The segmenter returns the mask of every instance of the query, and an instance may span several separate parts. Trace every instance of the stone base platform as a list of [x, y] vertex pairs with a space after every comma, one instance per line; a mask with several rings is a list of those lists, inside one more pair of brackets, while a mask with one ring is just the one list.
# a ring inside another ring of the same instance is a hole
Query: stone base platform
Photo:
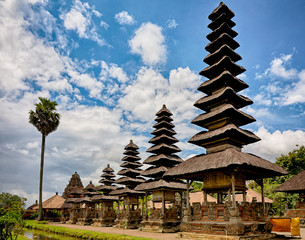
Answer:
[[180, 221], [164, 221], [161, 220], [157, 221], [142, 221], [141, 224], [140, 230], [144, 232], [150, 232], [167, 233], [172, 233], [179, 232], [180, 230]]
[[213, 236], [223, 237], [227, 237], [231, 236], [236, 238], [231, 239], [260, 239], [258, 240], [268, 239], [273, 236], [271, 233], [272, 229], [272, 225], [270, 221], [262, 222], [248, 222], [234, 221], [236, 222], [230, 221], [194, 221], [190, 222], [185, 222], [181, 223], [181, 231], [185, 236], [189, 235], [195, 238], [201, 234], [211, 236], [211, 240]]
[[260, 240], [271, 239], [275, 237], [277, 235], [272, 233], [266, 234], [251, 234], [243, 236], [231, 236], [221, 235], [205, 234], [186, 232], [182, 232], [178, 234], [180, 235], [180, 237], [184, 239], [196, 239], [215, 240]]

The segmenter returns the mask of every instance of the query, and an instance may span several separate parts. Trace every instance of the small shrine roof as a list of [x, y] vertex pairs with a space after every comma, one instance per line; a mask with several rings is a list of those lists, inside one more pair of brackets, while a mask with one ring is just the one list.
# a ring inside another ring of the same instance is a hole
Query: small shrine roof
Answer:
[[173, 124], [164, 120], [160, 122], [158, 122], [152, 126], [155, 128], [160, 128], [164, 127], [170, 129], [175, 127]]
[[226, 22], [231, 28], [235, 26], [236, 25], [235, 22], [233, 22], [229, 16], [224, 13], [223, 13], [220, 15], [209, 24], [208, 23], [208, 28], [209, 28], [213, 31], [219, 27], [223, 22]]
[[73, 187], [70, 192], [70, 194], [75, 195], [79, 195], [83, 194], [83, 189], [79, 187]]
[[152, 132], [150, 133], [154, 135], [159, 135], [164, 134], [169, 135], [171, 136], [176, 134], [176, 132], [172, 129], [168, 129], [163, 127], [163, 128], [156, 129]]
[[143, 163], [153, 165], [160, 165], [164, 164], [165, 166], [166, 162], [169, 162], [171, 164], [169, 165], [178, 164], [184, 161], [178, 156], [173, 154], [174, 155], [164, 154], [160, 154], [158, 155], [152, 155], [147, 158]]
[[126, 155], [128, 156], [124, 156], [122, 159], [122, 161], [133, 161], [133, 162], [137, 161], [141, 159], [139, 156], [133, 155]]
[[98, 186], [97, 189], [98, 191], [109, 190], [115, 190], [119, 187], [112, 185], [100, 185], [102, 186]]
[[218, 121], [220, 121], [227, 118], [232, 123], [233, 123], [238, 126], [242, 126], [251, 123], [255, 121], [255, 119], [251, 116], [235, 108], [234, 107], [233, 105], [229, 104], [225, 104], [216, 110], [206, 113], [200, 115], [195, 118], [192, 122], [192, 123], [197, 125], [200, 126], [208, 128], [209, 125]]
[[236, 76], [246, 71], [243, 67], [237, 64], [230, 59], [230, 57], [226, 56], [224, 56], [216, 63], [215, 64], [204, 69], [200, 72], [200, 75], [204, 76], [210, 79], [214, 78], [220, 75], [224, 70], [228, 70], [232, 75]]
[[173, 118], [169, 117], [171, 116], [166, 115], [162, 115], [157, 117], [156, 116], [155, 121], [160, 122], [161, 121], [165, 121], [169, 122], [173, 121]]
[[119, 200], [117, 196], [113, 196], [105, 195], [102, 194], [102, 195], [93, 196], [91, 199], [91, 202], [95, 202], [106, 201], [117, 201]]
[[145, 191], [161, 189], [168, 189], [185, 191], [187, 188], [186, 184], [184, 183], [171, 181], [167, 181], [163, 179], [159, 179], [161, 180], [154, 180], [148, 181], [139, 185], [135, 188], [136, 190]]
[[85, 197], [78, 198], [73, 202], [77, 203], [80, 203], [91, 202], [91, 197], [85, 196]]
[[138, 168], [144, 165], [138, 162], [125, 162], [121, 164], [120, 167], [127, 168]]
[[247, 84], [243, 81], [232, 75], [229, 71], [225, 70], [218, 76], [212, 79], [206, 81], [201, 84], [198, 88], [198, 90], [203, 92], [207, 94], [211, 94], [214, 91], [222, 88], [225, 86], [231, 87], [235, 92], [238, 92], [244, 89], [248, 88], [248, 84]]
[[255, 134], [251, 132], [237, 127], [233, 124], [228, 124], [223, 127], [214, 130], [208, 131], [204, 131], [200, 132], [192, 137], [188, 142], [201, 146], [211, 143], [215, 143], [220, 139], [230, 139], [235, 140], [241, 144], [241, 145], [245, 145], [247, 144], [256, 142], [260, 140], [260, 138], [255, 135]]
[[213, 21], [218, 18], [221, 14], [226, 14], [228, 18], [233, 18], [235, 15], [233, 11], [229, 8], [228, 9], [227, 5], [222, 2], [220, 2], [219, 6], [215, 9], [213, 11], [208, 17], [211, 21]]
[[139, 154], [140, 153], [136, 150], [129, 149], [123, 152], [124, 155], [129, 155], [125, 157], [135, 156]]
[[91, 191], [96, 191], [96, 189], [94, 185], [93, 186], [92, 181], [88, 182], [90, 183], [85, 187], [86, 190]]
[[225, 87], [225, 88], [217, 93], [207, 96], [201, 98], [194, 103], [194, 107], [195, 106], [200, 109], [207, 111], [212, 108], [218, 105], [218, 107], [222, 103], [229, 103], [233, 105], [234, 107], [238, 109], [252, 104], [253, 102], [252, 100], [244, 96], [238, 94], [230, 87]]
[[119, 184], [125, 185], [126, 183], [126, 185], [133, 184], [137, 184], [141, 183], [145, 181], [145, 179], [140, 177], [133, 178], [129, 177], [124, 177], [117, 179], [115, 182]]
[[275, 191], [280, 192], [305, 192], [305, 170], [304, 170], [290, 179], [285, 182], [276, 188]]
[[113, 173], [108, 172], [103, 174], [99, 177], [106, 178], [114, 178], [115, 176], [115, 174]]
[[115, 179], [105, 179], [107, 178], [99, 180], [99, 183], [114, 183], [115, 181]]
[[287, 171], [279, 166], [268, 161], [255, 155], [238, 151], [233, 148], [229, 148], [219, 152], [207, 154], [203, 154], [195, 156], [168, 170], [164, 175], [166, 177], [177, 177], [186, 179], [190, 179], [202, 181], [202, 175], [206, 172], [210, 171], [219, 170], [223, 171], [230, 168], [232, 169], [237, 168], [242, 169], [247, 172], [246, 176], [248, 180], [254, 179], [262, 177], [267, 177], [280, 176], [288, 173]]
[[129, 168], [128, 169], [124, 169], [120, 170], [117, 174], [119, 175], [128, 176], [136, 176], [141, 174], [142, 172], [143, 171], [139, 169], [135, 169]]

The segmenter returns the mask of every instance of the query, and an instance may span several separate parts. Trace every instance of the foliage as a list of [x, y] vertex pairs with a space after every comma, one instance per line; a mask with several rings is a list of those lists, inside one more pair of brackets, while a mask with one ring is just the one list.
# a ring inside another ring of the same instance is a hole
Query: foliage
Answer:
[[40, 168], [39, 191], [39, 203], [38, 220], [42, 220], [43, 216], [42, 205], [42, 189], [43, 173], [44, 159], [45, 143], [45, 139], [48, 134], [56, 130], [59, 125], [60, 119], [60, 114], [56, 112], [56, 108], [57, 104], [55, 101], [51, 101], [50, 99], [44, 98], [39, 97], [40, 102], [35, 104], [36, 108], [35, 111], [31, 110], [29, 112], [29, 123], [36, 127], [38, 131], [42, 134], [41, 157]]
[[193, 192], [195, 192], [202, 191], [203, 185], [203, 183], [194, 181], [193, 183], [192, 181], [191, 187], [193, 187], [192, 193]]
[[9, 240], [17, 239], [19, 231], [18, 230], [22, 229], [24, 223], [22, 219], [22, 215], [24, 214], [24, 207], [26, 199], [9, 193], [4, 193], [4, 192], [0, 194], [0, 239], [2, 240], [11, 239]]
[[134, 240], [150, 240], [147, 238], [143, 238], [124, 235], [118, 234], [114, 234], [98, 232], [86, 230], [75, 229], [71, 229], [66, 227], [62, 227], [54, 226], [46, 224], [38, 224], [41, 222], [37, 222], [33, 220], [26, 220], [26, 226], [27, 228], [43, 230], [44, 231], [51, 232], [59, 234], [68, 235], [66, 236], [76, 237], [84, 239], [105, 240], [119, 240], [123, 239]]

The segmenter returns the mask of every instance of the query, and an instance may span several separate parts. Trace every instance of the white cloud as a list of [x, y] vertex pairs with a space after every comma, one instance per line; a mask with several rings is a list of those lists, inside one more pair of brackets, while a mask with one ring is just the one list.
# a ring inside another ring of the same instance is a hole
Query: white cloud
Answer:
[[280, 157], [282, 154], [286, 154], [294, 149], [295, 149], [296, 145], [304, 145], [305, 141], [305, 132], [301, 130], [294, 131], [288, 130], [282, 132], [278, 130], [272, 133], [263, 127], [259, 127], [258, 131], [254, 132], [257, 136], [259, 136], [262, 140], [256, 143], [246, 146], [244, 152], [250, 152], [266, 159], [273, 162], [276, 160], [276, 157]]
[[122, 11], [122, 12], [115, 14], [115, 19], [119, 24], [124, 25], [133, 25], [135, 22], [134, 18], [132, 17], [134, 16], [128, 15], [130, 14], [126, 11]]
[[102, 80], [105, 80], [109, 78], [114, 78], [118, 80], [118, 81], [123, 83], [127, 81], [128, 81], [128, 77], [124, 70], [120, 67], [119, 68], [116, 64], [110, 63], [112, 64], [108, 64], [104, 61], [101, 61], [101, 71], [100, 76]]
[[171, 29], [175, 29], [178, 25], [175, 20], [176, 19], [170, 19], [172, 20], [168, 20], [167, 23], [167, 27]]
[[271, 74], [270, 75], [272, 76], [279, 77], [287, 80], [295, 78], [297, 75], [297, 70], [293, 68], [288, 69], [286, 68], [292, 59], [292, 54], [287, 54], [289, 55], [282, 54], [281, 56], [272, 60], [270, 64], [270, 68], [269, 68], [265, 71], [265, 75]]
[[283, 98], [284, 100], [283, 104], [285, 105], [289, 105], [297, 103], [304, 103], [305, 101], [305, 93], [304, 95], [305, 89], [305, 69], [302, 70], [302, 71], [298, 73], [298, 82], [297, 82], [291, 86], [291, 88], [283, 94]]
[[143, 23], [140, 28], [135, 31], [135, 36], [129, 41], [129, 45], [131, 48], [131, 52], [140, 55], [142, 59], [145, 64], [150, 66], [166, 62], [166, 52], [165, 39], [162, 33], [162, 28], [156, 25], [149, 22], [147, 23]]
[[81, 38], [90, 39], [97, 42], [101, 46], [106, 44], [105, 40], [101, 38], [97, 31], [97, 29], [93, 21], [92, 20], [92, 15], [99, 17], [102, 15], [87, 3], [83, 3], [79, 0], [75, 0], [73, 6], [70, 11], [64, 14], [62, 14], [61, 18], [63, 19], [65, 28], [69, 30], [73, 30], [76, 31]]
[[102, 21], [100, 22], [100, 26], [105, 27], [103, 28], [108, 29], [109, 27], [109, 26], [106, 22]]

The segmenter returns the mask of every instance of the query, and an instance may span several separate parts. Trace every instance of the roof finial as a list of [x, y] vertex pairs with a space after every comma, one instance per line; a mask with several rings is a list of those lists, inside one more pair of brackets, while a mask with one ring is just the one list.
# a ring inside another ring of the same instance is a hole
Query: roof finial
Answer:
[[132, 138], [130, 141], [131, 145], [133, 142]]
[[163, 104], [163, 108], [166, 108], [166, 106], [167, 105]]
[[107, 164], [107, 168], [111, 167], [110, 166], [110, 164]]

